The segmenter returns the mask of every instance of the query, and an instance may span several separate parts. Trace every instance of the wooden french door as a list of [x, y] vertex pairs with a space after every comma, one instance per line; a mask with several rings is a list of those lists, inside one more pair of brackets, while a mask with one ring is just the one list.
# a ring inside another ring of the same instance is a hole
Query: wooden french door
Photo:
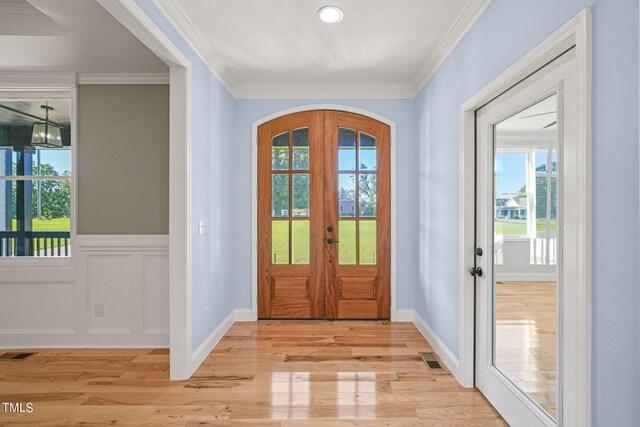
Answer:
[[324, 110], [296, 113], [279, 118], [258, 127], [258, 318], [343, 319], [390, 319], [390, 130], [387, 125], [358, 114]]

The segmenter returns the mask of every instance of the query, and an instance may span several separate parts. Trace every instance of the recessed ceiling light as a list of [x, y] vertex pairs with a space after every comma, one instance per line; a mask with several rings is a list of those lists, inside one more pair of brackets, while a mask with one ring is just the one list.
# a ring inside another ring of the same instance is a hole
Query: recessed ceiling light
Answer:
[[319, 9], [317, 13], [320, 19], [324, 22], [330, 24], [337, 23], [341, 21], [343, 17], [343, 12], [339, 7], [335, 6], [328, 5], [323, 7]]

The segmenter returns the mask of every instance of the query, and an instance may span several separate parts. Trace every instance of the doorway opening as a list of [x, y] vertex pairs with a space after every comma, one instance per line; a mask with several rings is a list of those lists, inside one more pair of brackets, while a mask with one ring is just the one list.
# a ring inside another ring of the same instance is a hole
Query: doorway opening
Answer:
[[391, 170], [390, 127], [371, 118], [352, 113], [328, 110], [316, 110], [291, 114], [266, 122], [258, 128], [258, 318], [332, 319], [389, 319], [391, 312]]
[[589, 198], [590, 90], [589, 11], [585, 10], [511, 67], [462, 106], [461, 185], [461, 237], [460, 258], [464, 273], [460, 277], [460, 376], [464, 385], [478, 387], [507, 422], [525, 425], [589, 425], [590, 377], [590, 271]]

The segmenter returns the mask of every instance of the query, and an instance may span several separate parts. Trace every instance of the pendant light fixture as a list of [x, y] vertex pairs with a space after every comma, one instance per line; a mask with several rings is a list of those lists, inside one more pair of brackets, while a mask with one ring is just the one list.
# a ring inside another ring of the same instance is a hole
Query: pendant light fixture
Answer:
[[46, 148], [62, 148], [61, 130], [59, 126], [50, 122], [49, 119], [49, 111], [54, 111], [53, 107], [46, 105], [41, 105], [41, 108], [45, 110], [45, 120], [34, 123], [33, 127], [31, 145], [35, 147]]

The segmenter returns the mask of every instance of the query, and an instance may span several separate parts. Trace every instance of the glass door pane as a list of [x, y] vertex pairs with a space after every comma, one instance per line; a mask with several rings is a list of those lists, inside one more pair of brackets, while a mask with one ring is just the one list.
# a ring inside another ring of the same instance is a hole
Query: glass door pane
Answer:
[[516, 386], [551, 416], [556, 419], [557, 385], [557, 326], [558, 322], [557, 295], [558, 284], [556, 259], [557, 231], [556, 185], [558, 140], [557, 129], [557, 96], [553, 95], [510, 117], [494, 126], [494, 259], [493, 263], [494, 321], [493, 364]]
[[[377, 160], [378, 156], [377, 147], [377, 138], [367, 133], [340, 127], [338, 145], [338, 218], [354, 218], [350, 220], [340, 220], [339, 227], [341, 245], [339, 249], [339, 264], [344, 265], [377, 265], [377, 235], [376, 223], [377, 209]], [[352, 170], [356, 172], [346, 172]]]

